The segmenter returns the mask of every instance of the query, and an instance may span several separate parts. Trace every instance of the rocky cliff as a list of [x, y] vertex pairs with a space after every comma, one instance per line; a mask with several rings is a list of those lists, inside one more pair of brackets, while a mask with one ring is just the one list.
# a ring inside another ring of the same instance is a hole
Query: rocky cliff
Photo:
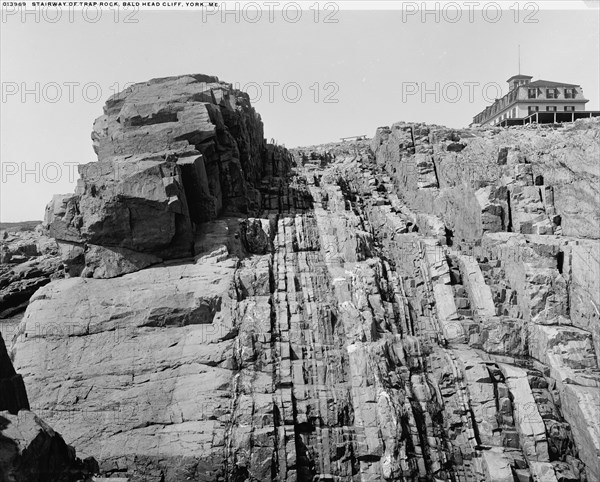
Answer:
[[75, 195], [57, 195], [47, 207], [45, 220], [50, 235], [57, 240], [70, 273], [86, 277], [109, 278], [138, 270], [169, 259], [189, 257], [195, 255], [194, 238], [197, 226], [222, 214], [248, 214], [260, 208], [259, 184], [265, 176], [283, 174], [288, 165], [283, 150], [264, 141], [262, 120], [250, 105], [249, 96], [214, 77], [203, 74], [152, 80], [146, 83], [136, 84], [108, 99], [102, 116], [95, 120], [92, 138], [99, 161], [79, 166], [80, 177]]
[[417, 481], [600, 481], [599, 266], [599, 122], [588, 121], [559, 126], [451, 130], [443, 127], [401, 123], [377, 130], [373, 139], [287, 150], [264, 143], [260, 121], [244, 95], [207, 76], [184, 76], [136, 85], [106, 102], [105, 115], [96, 121], [93, 137], [99, 161], [82, 167], [76, 194], [53, 199], [45, 223], [61, 248], [67, 279], [52, 281], [34, 292], [13, 344], [15, 368], [23, 375], [31, 403], [82, 454], [96, 457], [102, 473], [135, 481], [394, 480]]
[[56, 243], [44, 235], [41, 230], [30, 227], [20, 230], [18, 226], [10, 226], [0, 231], [0, 460], [0, 480], [4, 482], [71, 482], [91, 480], [92, 475], [98, 471], [98, 465], [92, 457], [83, 461], [77, 458], [75, 450], [37, 414], [30, 411], [30, 403], [22, 376], [15, 371], [3, 339], [11, 340], [17, 331], [30, 297], [41, 287], [62, 276], [60, 268], [61, 262], [56, 249]]

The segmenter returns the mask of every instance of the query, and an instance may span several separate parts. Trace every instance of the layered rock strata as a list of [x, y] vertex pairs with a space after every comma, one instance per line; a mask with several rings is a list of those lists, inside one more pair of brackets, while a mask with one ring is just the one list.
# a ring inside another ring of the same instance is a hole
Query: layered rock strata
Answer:
[[[15, 362], [35, 407], [83, 454], [97, 457], [102, 473], [135, 481], [225, 480], [456, 481], [600, 481], [600, 379], [598, 365], [598, 220], [589, 214], [598, 211], [598, 122], [585, 121], [556, 128], [458, 129], [402, 123], [378, 130], [373, 140], [315, 146], [293, 151], [294, 161], [280, 148], [266, 146], [261, 155], [263, 169], [248, 177], [255, 192], [249, 213], [242, 217], [236, 195], [216, 218], [198, 218], [196, 229], [177, 231], [168, 246], [191, 242], [194, 257], [121, 271], [116, 279], [77, 277], [50, 282], [33, 295], [14, 344]], [[99, 137], [100, 165], [105, 157], [129, 155], [136, 167], [105, 190], [126, 190], [129, 173], [140, 179], [137, 154], [126, 147], [141, 145], [139, 127], [153, 133], [143, 145], [189, 142], [176, 123], [170, 133], [152, 131], [176, 114], [195, 119], [191, 126], [202, 125], [201, 108], [178, 105], [194, 81], [168, 79], [151, 82], [151, 89], [184, 83], [186, 91], [161, 102], [107, 104], [107, 143]], [[179, 163], [185, 156], [150, 164], [159, 173], [171, 161], [180, 203], [189, 207], [206, 192], [202, 174]], [[94, 201], [82, 193], [72, 217], [90, 218], [80, 226], [94, 226]], [[87, 242], [84, 256], [97, 245], [99, 260], [112, 259], [115, 246]], [[163, 259], [164, 254], [147, 247], [134, 252]], [[124, 231], [115, 239], [130, 243], [136, 230]], [[147, 199], [153, 182], [140, 181]], [[110, 169], [128, 160], [111, 160]]]

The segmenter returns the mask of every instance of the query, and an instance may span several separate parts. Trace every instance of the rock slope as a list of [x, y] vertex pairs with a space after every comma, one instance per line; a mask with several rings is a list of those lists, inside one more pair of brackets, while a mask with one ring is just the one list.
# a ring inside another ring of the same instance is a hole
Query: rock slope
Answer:
[[[100, 161], [81, 168], [82, 180], [75, 196], [53, 200], [46, 222], [68, 261], [80, 257], [68, 279], [52, 281], [33, 294], [13, 345], [15, 367], [23, 376], [33, 406], [83, 454], [97, 458], [102, 473], [135, 481], [327, 481], [600, 481], [599, 260], [599, 122], [588, 121], [556, 127], [451, 130], [443, 127], [401, 123], [378, 130], [372, 140], [298, 148], [291, 153], [263, 142], [261, 126], [243, 95], [206, 76], [184, 76], [139, 85], [109, 101], [93, 135]], [[103, 173], [92, 181], [91, 171]]]

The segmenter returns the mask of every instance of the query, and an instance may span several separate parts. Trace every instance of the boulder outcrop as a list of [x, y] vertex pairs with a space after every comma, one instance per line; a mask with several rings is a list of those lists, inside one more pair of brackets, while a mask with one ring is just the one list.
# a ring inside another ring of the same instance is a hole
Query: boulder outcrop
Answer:
[[74, 195], [56, 195], [46, 210], [45, 221], [49, 234], [62, 245], [63, 257], [71, 274], [97, 278], [108, 278], [135, 271], [165, 260], [194, 256], [194, 235], [200, 223], [216, 219], [221, 214], [241, 215], [251, 213], [260, 207], [259, 185], [265, 175], [277, 176], [285, 173], [290, 164], [283, 149], [265, 142], [261, 118], [251, 106], [248, 95], [211, 76], [191, 75], [153, 80], [135, 85], [107, 100], [102, 116], [95, 121], [92, 136], [98, 161], [79, 166], [80, 179]]

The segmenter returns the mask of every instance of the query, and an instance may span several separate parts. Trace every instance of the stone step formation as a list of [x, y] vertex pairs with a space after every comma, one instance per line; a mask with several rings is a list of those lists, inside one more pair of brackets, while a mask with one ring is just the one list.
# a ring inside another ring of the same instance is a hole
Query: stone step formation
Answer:
[[32, 294], [25, 283], [21, 300], [0, 310], [14, 331], [11, 345], [15, 369], [22, 377], [30, 406], [84, 456], [97, 460], [97, 476], [133, 481], [546, 481], [600, 481], [600, 329], [598, 313], [600, 286], [598, 162], [600, 123], [592, 119], [552, 128], [539, 127], [450, 129], [438, 126], [402, 123], [376, 130], [375, 137], [288, 150], [263, 140], [262, 123], [244, 95], [214, 77], [196, 75], [154, 80], [133, 87], [109, 100], [93, 134], [98, 161], [79, 168], [82, 178], [74, 195], [55, 197], [37, 234], [40, 247], [55, 239], [53, 248], [24, 249], [32, 234], [10, 234], [5, 242], [6, 279], [0, 287], [14, 299], [25, 276], [24, 263], [55, 267], [38, 275], [48, 280]]

